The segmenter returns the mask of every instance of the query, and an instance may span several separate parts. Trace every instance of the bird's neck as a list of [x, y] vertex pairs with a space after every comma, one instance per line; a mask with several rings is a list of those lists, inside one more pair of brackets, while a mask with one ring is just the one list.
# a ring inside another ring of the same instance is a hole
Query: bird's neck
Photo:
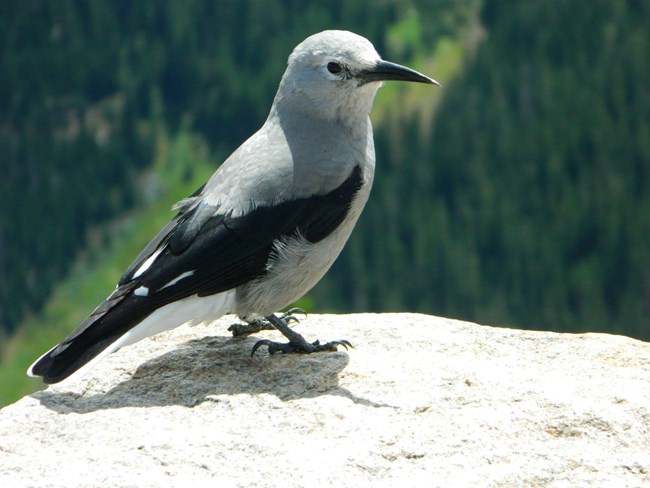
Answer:
[[378, 89], [381, 85], [377, 83], [370, 83], [358, 88], [358, 91], [350, 92], [341, 91], [336, 98], [326, 94], [307, 94], [294, 86], [282, 83], [275, 97], [270, 113], [269, 118], [276, 117], [280, 119], [286, 118], [318, 121], [322, 123], [331, 123], [347, 127], [351, 130], [364, 132], [373, 102]]

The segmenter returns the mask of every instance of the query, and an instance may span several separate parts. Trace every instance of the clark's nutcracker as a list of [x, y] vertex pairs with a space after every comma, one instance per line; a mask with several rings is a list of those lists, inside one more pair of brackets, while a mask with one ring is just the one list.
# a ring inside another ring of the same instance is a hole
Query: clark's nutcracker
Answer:
[[332, 351], [339, 345], [351, 345], [346, 341], [334, 341], [326, 344], [310, 343], [287, 326], [292, 314], [273, 315], [301, 297], [318, 282], [341, 252], [368, 198], [374, 176], [375, 156], [372, 129], [369, 114], [374, 98], [384, 79], [437, 84], [433, 79], [408, 68], [382, 60], [368, 40], [347, 31], [326, 31], [310, 36], [293, 50], [265, 124], [224, 162], [204, 186], [174, 207], [178, 213], [151, 241], [128, 268], [113, 293], [64, 340], [37, 360], [27, 371], [30, 376], [41, 376], [45, 383], [58, 383], [74, 373], [81, 374], [113, 351], [157, 333], [189, 322], [200, 323], [232, 312], [248, 323], [230, 327], [234, 334], [251, 333], [270, 326], [280, 331], [290, 342], [259, 341], [252, 350], [266, 344], [270, 353]]

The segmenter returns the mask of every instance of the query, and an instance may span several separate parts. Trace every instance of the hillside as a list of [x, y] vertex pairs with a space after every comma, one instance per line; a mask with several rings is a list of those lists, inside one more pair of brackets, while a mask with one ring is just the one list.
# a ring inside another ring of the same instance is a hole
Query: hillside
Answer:
[[419, 311], [502, 325], [568, 331], [610, 331], [650, 340], [650, 103], [646, 59], [650, 59], [649, 6], [633, 0], [598, 0], [587, 10], [575, 2], [469, 0], [456, 2], [392, 1], [377, 3], [330, 1], [318, 7], [290, 1], [225, 3], [144, 1], [126, 5], [102, 2], [8, 2], [0, 12], [0, 115], [0, 155], [6, 170], [0, 182], [0, 340], [0, 404], [32, 389], [21, 376], [32, 359], [62, 337], [111, 290], [127, 263], [170, 215], [168, 207], [194, 190], [232, 149], [263, 122], [291, 47], [308, 35], [323, 28], [347, 28], [369, 37], [385, 58], [416, 67], [442, 81], [445, 88], [434, 94], [390, 83], [380, 91], [372, 117], [376, 128], [377, 174], [371, 199], [345, 251], [324, 280], [310, 293], [304, 306], [321, 311]]
[[650, 80], [647, 63], [650, 58], [650, 3], [619, 0], [591, 1], [589, 9], [579, 2], [503, 1], [485, 1], [479, 18], [484, 38], [459, 79], [446, 86], [441, 104], [426, 124], [417, 116], [408, 116], [377, 131], [378, 161], [376, 188], [358, 230], [322, 288], [315, 289], [314, 298], [345, 310], [420, 311], [502, 325], [568, 331], [610, 331], [650, 340]]
[[[6, 171], [0, 182], [0, 297], [0, 331], [14, 331], [22, 316], [40, 308], [86, 243], [89, 229], [144, 203], [136, 185], [137, 175], [151, 166], [156, 156], [156, 145], [161, 130], [172, 136], [183, 130], [201, 136], [216, 155], [231, 151], [260, 126], [265, 118], [291, 49], [306, 36], [326, 28], [346, 28], [371, 38], [380, 52], [391, 55], [389, 43], [409, 47], [409, 29], [394, 29], [417, 8], [428, 16], [416, 41], [425, 46], [434, 46], [439, 38], [463, 28], [469, 14], [476, 11], [474, 0], [459, 1], [455, 7], [419, 7], [420, 2], [387, 1], [382, 3], [329, 1], [326, 8], [293, 1], [192, 2], [152, 1], [117, 3], [110, 0], [70, 2], [5, 2], [0, 10], [0, 158]], [[436, 20], [439, 10], [447, 15]], [[399, 57], [409, 60], [409, 51]]]
[[137, 187], [156, 196], [136, 210], [126, 213], [104, 225], [93, 228], [89, 231], [89, 241], [84, 252], [80, 254], [65, 279], [60, 280], [53, 288], [52, 294], [41, 311], [25, 318], [15, 333], [1, 344], [0, 351], [0, 376], [3, 380], [0, 390], [0, 405], [8, 403], [26, 394], [43, 387], [42, 382], [26, 376], [25, 371], [35, 358], [61, 340], [102, 301], [113, 288], [125, 269], [146, 243], [173, 215], [170, 211], [172, 205], [192, 192], [205, 181], [214, 170], [214, 163], [208, 159], [209, 150], [202, 141], [186, 133], [182, 133], [170, 140], [161, 135], [157, 143], [157, 156], [151, 168], [141, 175]]
[[[251, 4], [248, 13], [259, 21], [246, 27], [270, 29], [278, 21], [292, 28], [266, 46], [264, 58], [255, 50], [220, 51], [232, 43], [223, 37], [234, 33], [205, 31], [198, 40], [195, 36], [216, 15], [224, 15], [224, 11], [215, 12], [205, 5], [187, 4], [185, 15], [198, 21], [191, 26], [183, 22], [178, 6], [158, 4], [152, 12], [136, 7], [121, 13], [98, 1], [88, 10], [67, 7], [42, 7], [43, 22], [61, 22], [74, 28], [53, 47], [40, 38], [32, 40], [45, 51], [80, 49], [79, 38], [87, 39], [90, 53], [99, 51], [106, 60], [124, 50], [129, 56], [119, 58], [117, 69], [109, 70], [82, 57], [76, 71], [79, 83], [66, 88], [78, 91], [79, 112], [59, 114], [63, 120], [48, 116], [49, 126], [67, 135], [65, 139], [45, 139], [57, 156], [59, 146], [76, 151], [75, 157], [33, 166], [41, 183], [53, 177], [60, 185], [48, 188], [51, 205], [48, 218], [41, 212], [34, 214], [31, 200], [25, 200], [24, 217], [10, 221], [7, 214], [0, 214], [0, 237], [3, 227], [17, 222], [24, 231], [1, 258], [8, 273], [0, 286], [0, 322], [7, 331], [17, 330], [0, 346], [0, 377], [11, 379], [0, 388], [0, 405], [40, 386], [38, 382], [24, 377], [24, 370], [36, 356], [69, 332], [110, 291], [129, 262], [168, 218], [170, 205], [194, 191], [237, 144], [263, 121], [292, 46], [305, 36], [331, 24], [366, 33], [379, 49], [393, 50], [403, 63], [431, 65], [434, 56], [423, 47], [423, 42], [434, 45], [441, 36], [468, 29], [472, 2], [459, 3], [456, 15], [418, 29], [418, 37], [408, 40], [416, 14], [414, 9], [400, 8], [390, 2], [376, 12], [377, 18], [367, 18], [358, 8], [334, 2], [330, 13], [322, 12], [312, 20], [323, 27], [305, 25], [292, 16], [261, 18], [260, 6]], [[380, 124], [386, 112], [398, 110], [401, 97], [418, 102], [418, 89], [396, 90], [387, 87], [378, 98], [375, 123]], [[460, 66], [454, 50], [436, 52], [436, 62], [445, 66], [436, 76], [443, 82], [454, 76]], [[101, 219], [88, 214], [85, 207], [88, 202], [103, 209], [103, 197], [116, 199], [119, 194], [124, 206], [106, 209]], [[123, 147], [129, 158], [138, 157], [138, 165], [133, 166], [117, 152], [110, 157], [96, 158], [95, 153], [108, 150], [125, 140], [134, 146]], [[125, 36], [109, 44], [95, 38], [117, 23]], [[114, 92], [107, 96], [93, 92], [96, 77], [105, 77]], [[163, 54], [183, 50], [193, 54], [195, 62], [181, 67], [174, 64], [187, 62]], [[70, 199], [62, 199], [62, 183], [68, 179], [65, 171], [75, 172], [77, 184], [70, 185]], [[45, 245], [46, 239], [29, 235], [30, 229], [44, 235], [55, 232], [66, 240]], [[36, 78], [34, 84], [42, 83], [43, 96], [54, 97], [53, 93], [64, 88]], [[181, 69], [192, 82], [192, 86], [167, 77]], [[161, 50], [159, 58], [144, 60], [147, 46]], [[103, 170], [112, 173], [116, 180], [100, 180], [106, 187], [97, 189]], [[30, 52], [17, 50], [14, 58], [33, 62]], [[120, 176], [111, 165], [117, 159], [129, 172]], [[10, 185], [0, 198], [9, 203], [15, 187]], [[20, 173], [21, 158], [17, 156], [9, 162]], [[24, 119], [24, 132], [32, 131], [31, 119]], [[135, 73], [141, 71], [141, 75], [126, 79], [120, 71]], [[432, 107], [441, 94], [433, 92], [428, 103]], [[25, 241], [43, 242], [44, 246], [19, 245]], [[305, 298], [300, 305], [311, 310], [311, 299]], [[239, 78], [250, 80], [242, 93]], [[61, 212], [66, 214], [63, 221], [51, 218]], [[55, 254], [56, 246], [65, 247], [66, 253]], [[26, 156], [37, 149], [25, 145]], [[27, 14], [16, 7], [13, 15]], [[92, 150], [83, 151], [85, 140]], [[29, 266], [29, 274], [19, 272]], [[26, 319], [17, 320], [27, 310]], [[155, 21], [164, 23], [164, 30]]]

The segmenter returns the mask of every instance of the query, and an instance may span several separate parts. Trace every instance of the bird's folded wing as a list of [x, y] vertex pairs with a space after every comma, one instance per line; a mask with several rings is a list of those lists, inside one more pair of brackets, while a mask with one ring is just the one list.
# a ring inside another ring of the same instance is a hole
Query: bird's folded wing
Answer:
[[260, 206], [241, 216], [230, 216], [207, 204], [198, 196], [186, 211], [181, 211], [150, 243], [122, 277], [118, 287], [61, 345], [68, 343], [81, 334], [97, 337], [116, 333], [115, 327], [126, 327], [135, 320], [141, 320], [158, 308], [174, 301], [193, 295], [206, 296], [232, 289], [264, 274], [276, 242], [290, 236], [300, 235], [310, 242], [317, 242], [328, 236], [345, 218], [355, 195], [362, 183], [361, 169], [355, 168], [351, 175], [336, 189], [326, 194], [280, 202], [271, 206]]

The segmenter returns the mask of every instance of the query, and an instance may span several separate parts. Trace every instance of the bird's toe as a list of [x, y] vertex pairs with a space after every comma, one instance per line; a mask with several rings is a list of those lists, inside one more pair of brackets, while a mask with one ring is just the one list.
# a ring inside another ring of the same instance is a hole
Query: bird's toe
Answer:
[[304, 310], [300, 308], [295, 307], [288, 310], [279, 316], [279, 319], [284, 320], [287, 324], [293, 321], [299, 324], [300, 320], [294, 315], [300, 314], [307, 318], [307, 314]]
[[234, 337], [248, 335], [256, 333], [262, 330], [274, 330], [274, 327], [267, 321], [263, 319], [258, 319], [245, 323], [239, 323], [233, 324], [228, 327], [228, 331], [230, 331]]

